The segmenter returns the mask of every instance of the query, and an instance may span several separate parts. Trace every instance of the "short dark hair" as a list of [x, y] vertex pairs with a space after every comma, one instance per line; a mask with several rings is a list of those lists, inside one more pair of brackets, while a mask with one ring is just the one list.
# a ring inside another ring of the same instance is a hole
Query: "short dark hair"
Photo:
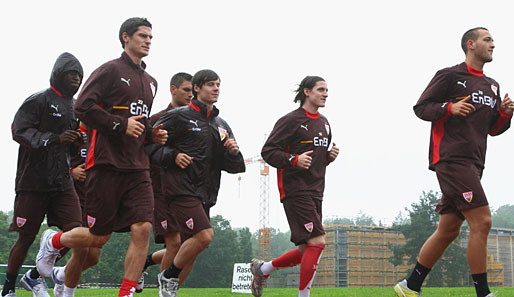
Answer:
[[297, 90], [295, 92], [297, 93], [294, 100], [295, 103], [299, 101], [300, 101], [300, 106], [304, 105], [305, 100], [305, 96], [304, 89], [306, 88], [310, 90], [312, 90], [318, 81], [325, 81], [324, 79], [318, 76], [306, 76], [301, 82], [298, 86]]
[[220, 78], [217, 73], [216, 73], [212, 70], [206, 69], [196, 72], [192, 79], [193, 90], [193, 94], [196, 99], [197, 94], [194, 89], [195, 85], [201, 88], [206, 82], [213, 81], [220, 79]]
[[190, 74], [182, 72], [179, 72], [172, 76], [172, 77], [170, 81], [170, 86], [174, 85], [174, 86], [178, 88], [184, 81], [190, 81], [192, 80], [192, 76]]
[[138, 17], [134, 17], [128, 19], [124, 21], [120, 28], [119, 35], [119, 39], [122, 45], [123, 49], [125, 45], [122, 36], [123, 33], [126, 32], [130, 38], [136, 31], [137, 31], [140, 26], [145, 26], [151, 28], [152, 28], [152, 26], [150, 22], [145, 18]]
[[483, 30], [490, 31], [486, 28], [482, 27], [476, 27], [466, 31], [463, 35], [461, 41], [461, 46], [465, 54], [467, 54], [467, 49], [468, 51], [467, 45], [467, 41], [470, 40], [476, 41], [478, 39], [479, 33], [478, 35], [478, 30]]

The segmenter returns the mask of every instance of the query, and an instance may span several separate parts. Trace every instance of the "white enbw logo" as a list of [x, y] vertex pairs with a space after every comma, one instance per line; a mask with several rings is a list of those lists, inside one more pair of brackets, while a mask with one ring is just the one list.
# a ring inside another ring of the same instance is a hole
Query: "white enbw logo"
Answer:
[[122, 78], [121, 77], [121, 81], [124, 82], [130, 87], [130, 80], [132, 79], [127, 79], [129, 80]]
[[458, 81], [457, 80], [457, 84], [459, 84], [463, 86], [465, 89], [466, 87], [466, 83], [467, 81], [462, 82]]
[[314, 146], [320, 147], [320, 146], [324, 147], [328, 147], [328, 138], [326, 137], [314, 137], [313, 142]]
[[84, 148], [80, 150], [80, 155], [82, 158], [86, 158], [87, 156], [87, 149]]
[[477, 92], [472, 93], [471, 96], [471, 100], [473, 103], [482, 104], [494, 108], [496, 104], [496, 99], [495, 99], [490, 96], [484, 95], [484, 92], [480, 90]]
[[308, 127], [307, 126], [309, 125], [300, 125], [300, 127], [306, 130], [307, 131], [308, 131]]
[[143, 102], [144, 101], [140, 99], [136, 101], [138, 102], [134, 102], [130, 104], [130, 113], [133, 115], [142, 115], [148, 118], [149, 112], [148, 106]]

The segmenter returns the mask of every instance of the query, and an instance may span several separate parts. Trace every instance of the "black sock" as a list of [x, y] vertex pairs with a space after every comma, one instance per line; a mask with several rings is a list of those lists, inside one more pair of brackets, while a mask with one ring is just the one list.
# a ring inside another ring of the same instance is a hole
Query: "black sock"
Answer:
[[17, 274], [11, 274], [6, 272], [6, 276], [4, 284], [1, 295], [2, 296], [8, 295], [9, 291], [15, 292], [15, 287], [17, 276]]
[[170, 267], [164, 271], [164, 276], [167, 278], [177, 278], [179, 277], [179, 273], [183, 270], [182, 269], [175, 266], [173, 262]]
[[31, 269], [30, 276], [30, 278], [35, 280], [36, 279], [40, 277], [40, 275], [36, 268], [32, 268], [34, 269]]
[[143, 270], [144, 272], [148, 267], [156, 264], [153, 260], [152, 258], [152, 254], [148, 254], [146, 258], [146, 259]]
[[417, 261], [414, 269], [411, 274], [407, 280], [407, 285], [409, 289], [419, 292], [423, 283], [423, 282], [430, 271], [431, 269], [425, 267], [418, 262]]
[[474, 284], [477, 295], [477, 297], [484, 297], [491, 293], [488, 286], [487, 277], [487, 273], [482, 273], [480, 274], [472, 274], [473, 284]]

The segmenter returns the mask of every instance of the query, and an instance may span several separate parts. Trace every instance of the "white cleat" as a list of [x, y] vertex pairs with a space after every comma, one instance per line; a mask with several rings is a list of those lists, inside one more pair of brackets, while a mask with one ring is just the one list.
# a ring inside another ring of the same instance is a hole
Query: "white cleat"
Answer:
[[177, 292], [179, 283], [179, 279], [177, 278], [166, 278], [164, 275], [164, 270], [158, 274], [159, 292], [159, 297], [177, 297]]
[[135, 290], [136, 293], [141, 293], [143, 290], [144, 286], [144, 282], [145, 274], [149, 274], [146, 272], [142, 272], [142, 273], [137, 283]]
[[64, 281], [57, 279], [57, 270], [62, 269], [64, 270], [66, 268], [62, 267], [55, 267], [52, 271], [51, 277], [54, 284], [53, 292], [55, 297], [63, 297], [64, 295]]
[[[50, 296], [47, 292], [48, 288], [46, 284], [46, 283], [42, 277], [38, 277], [37, 279], [31, 279], [30, 276], [30, 270], [23, 275], [24, 276], [20, 279], [20, 283], [24, 289], [25, 289], [32, 292], [33, 296], [34, 297], [50, 297]], [[17, 295], [12, 295], [15, 296]]]
[[38, 271], [41, 276], [46, 277], [50, 277], [56, 260], [56, 258], [60, 256], [59, 251], [52, 246], [51, 239], [57, 232], [50, 229], [46, 229], [41, 236], [40, 244], [40, 248], [36, 258], [36, 266]]

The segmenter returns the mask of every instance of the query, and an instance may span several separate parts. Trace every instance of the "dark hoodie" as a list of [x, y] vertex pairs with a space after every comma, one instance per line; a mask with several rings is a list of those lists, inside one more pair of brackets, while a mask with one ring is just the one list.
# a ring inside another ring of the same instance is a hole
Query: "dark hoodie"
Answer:
[[13, 139], [20, 144], [15, 187], [16, 192], [23, 191], [39, 191], [43, 192], [62, 191], [72, 187], [72, 182], [69, 165], [71, 144], [59, 144], [59, 135], [66, 130], [77, 130], [78, 126], [73, 110], [74, 101], [72, 92], [63, 84], [64, 72], [77, 71], [83, 78], [83, 70], [79, 61], [72, 54], [64, 53], [57, 58], [52, 71], [50, 81], [50, 88], [34, 94], [25, 100], [17, 112], [12, 125], [12, 131]]

